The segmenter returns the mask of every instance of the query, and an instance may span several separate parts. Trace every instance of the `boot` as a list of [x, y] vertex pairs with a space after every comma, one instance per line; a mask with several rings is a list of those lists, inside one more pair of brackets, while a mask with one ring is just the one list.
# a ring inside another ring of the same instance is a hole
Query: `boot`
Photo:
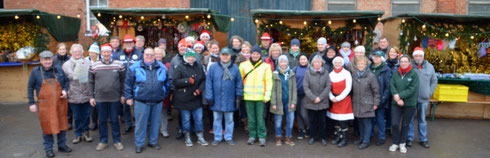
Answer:
[[348, 129], [346, 128], [347, 129], [342, 129], [341, 133], [340, 134], [340, 142], [336, 145], [341, 148], [341, 147], [345, 147], [347, 144], [347, 133]]
[[190, 134], [189, 132], [185, 132], [184, 135], [185, 138], [185, 142], [186, 146], [190, 147], [193, 146], [193, 145]]
[[282, 145], [281, 136], [276, 136], [276, 146], [281, 146]]
[[340, 141], [340, 136], [341, 130], [339, 126], [335, 126], [334, 128], [334, 132], [335, 138], [332, 142], [331, 140], [332, 145], [333, 143], [334, 145], [339, 143]]
[[198, 139], [198, 143], [202, 145], [203, 146], [207, 146], [208, 144], [208, 142], [204, 139], [203, 134], [203, 132], [197, 132], [196, 135]]

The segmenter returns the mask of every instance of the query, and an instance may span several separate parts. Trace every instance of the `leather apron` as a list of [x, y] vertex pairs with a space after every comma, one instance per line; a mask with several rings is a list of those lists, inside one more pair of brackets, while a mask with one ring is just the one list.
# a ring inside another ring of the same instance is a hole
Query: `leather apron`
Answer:
[[44, 79], [43, 67], [40, 67], [41, 71], [41, 75], [43, 80], [38, 97], [38, 115], [43, 133], [48, 135], [51, 134], [56, 134], [60, 132], [60, 131], [64, 131], [68, 129], [67, 111], [68, 109], [67, 98], [60, 98], [62, 92], [62, 88], [53, 69], [54, 78]]

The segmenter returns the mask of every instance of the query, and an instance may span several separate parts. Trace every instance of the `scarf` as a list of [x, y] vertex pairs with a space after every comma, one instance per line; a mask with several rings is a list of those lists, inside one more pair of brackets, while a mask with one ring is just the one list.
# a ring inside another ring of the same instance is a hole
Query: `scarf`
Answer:
[[357, 70], [357, 78], [360, 78], [364, 75], [367, 70], [367, 68], [365, 68], [365, 69], [361, 71], [362, 70]]
[[289, 76], [290, 67], [289, 66], [285, 69], [284, 70], [279, 67], [279, 72], [285, 76], [285, 80], [287, 81]]
[[398, 62], [398, 59], [389, 59], [385, 61], [387, 62], [387, 63], [390, 68], [394, 68], [396, 64], [397, 66]]
[[350, 49], [348, 52], [344, 52], [343, 49], [340, 49], [339, 51], [342, 56], [344, 60], [344, 64], [347, 65], [348, 65], [348, 64], [350, 60], [349, 56], [350, 56], [352, 52]]
[[324, 67], [323, 69], [323, 66], [319, 68], [321, 69], [317, 71], [316, 68], [315, 70], [313, 66], [310, 66], [310, 70], [311, 70], [318, 73], [319, 72], [323, 71]]
[[232, 48], [234, 47], [230, 48], [233, 50], [231, 51], [237, 52], [241, 52], [241, 48]]
[[129, 50], [127, 49], [125, 49], [125, 51], [128, 57], [130, 56], [130, 54], [134, 48]]
[[242, 52], [239, 53], [243, 56], [241, 57], [243, 57], [247, 60], [251, 60], [250, 59], [251, 54], [250, 53], [246, 54]]
[[294, 58], [296, 58], [300, 53], [299, 49], [297, 52], [293, 52], [291, 48], [289, 51], [289, 52], [292, 56], [293, 55]]
[[212, 54], [210, 54], [212, 58], [213, 57], [218, 58], [219, 57], [219, 53], [215, 54], [210, 53]]
[[374, 74], [378, 77], [380, 75], [381, 71], [385, 64], [383, 61], [380, 65], [376, 66], [375, 66], [374, 62], [371, 66], [371, 69]]
[[228, 63], [223, 63], [221, 60], [220, 62], [224, 70], [223, 77], [222, 75], [222, 80], [233, 80], [233, 77], [229, 69], [228, 69], [231, 64], [232, 64], [230, 60]]
[[410, 63], [409, 66], [405, 69], [404, 69], [400, 66], [398, 69], [399, 73], [403, 76], [409, 72], [412, 68], [412, 66]]
[[337, 70], [337, 69], [334, 68], [334, 72], [339, 73], [343, 70], [343, 67], [341, 67], [341, 68]]
[[85, 63], [84, 59], [82, 58], [77, 60], [73, 57], [70, 58], [70, 59], [75, 65], [74, 71], [73, 74], [73, 80], [79, 80], [77, 81], [81, 84], [89, 82], [88, 81], [88, 67], [84, 65], [89, 63]]

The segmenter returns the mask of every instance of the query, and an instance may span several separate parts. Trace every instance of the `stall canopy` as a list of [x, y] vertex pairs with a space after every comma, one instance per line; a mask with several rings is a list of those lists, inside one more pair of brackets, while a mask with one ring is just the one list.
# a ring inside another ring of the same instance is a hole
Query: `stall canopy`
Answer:
[[476, 15], [467, 15], [455, 14], [433, 13], [408, 13], [406, 14], [402, 14], [392, 17], [387, 18], [382, 20], [383, 23], [394, 19], [405, 18], [415, 18], [419, 19], [423, 21], [428, 21], [442, 23], [463, 24], [467, 24], [482, 25], [480, 24], [488, 25], [488, 24], [490, 20], [490, 16]]
[[81, 19], [77, 18], [55, 14], [45, 12], [33, 9], [10, 9], [8, 10], [0, 10], [0, 22], [5, 23], [10, 22], [14, 20], [31, 21], [35, 21], [47, 29], [50, 34], [59, 42], [63, 42], [76, 41], [78, 40], [78, 34], [80, 29]]
[[345, 19], [346, 20], [354, 18], [366, 19], [373, 24], [377, 23], [377, 19], [385, 13], [382, 11], [314, 11], [292, 10], [274, 10], [258, 9], [250, 10], [252, 17], [261, 19], [274, 18], [285, 18], [283, 19], [298, 17], [311, 17], [311, 19], [316, 18], [327, 18], [333, 20], [341, 20]]
[[212, 20], [216, 27], [216, 30], [222, 32], [228, 32], [230, 25], [230, 18], [211, 10], [207, 8], [94, 8], [90, 10], [95, 14], [97, 18], [103, 25], [107, 27], [109, 26], [113, 16], [120, 15], [143, 16], [153, 16], [174, 15], [212, 15]]

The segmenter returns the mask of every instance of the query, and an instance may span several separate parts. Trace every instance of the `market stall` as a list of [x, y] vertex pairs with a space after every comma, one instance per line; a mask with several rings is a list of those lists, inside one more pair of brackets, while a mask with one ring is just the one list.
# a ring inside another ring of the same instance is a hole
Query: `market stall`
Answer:
[[59, 42], [68, 42], [77, 41], [81, 22], [79, 18], [70, 17], [61, 15], [53, 14], [32, 9], [15, 9], [11, 10], [0, 10], [0, 88], [0, 101], [5, 102], [23, 102], [27, 101], [27, 83], [30, 72], [35, 66], [39, 65], [39, 58], [37, 54], [42, 51], [51, 48], [50, 46], [55, 45]]
[[251, 10], [251, 14], [257, 26], [257, 39], [265, 32], [269, 33], [275, 42], [282, 42], [284, 43], [283, 47], [287, 49], [292, 38], [298, 38], [301, 42], [301, 47], [302, 51], [310, 54], [317, 50], [316, 45], [316, 40], [320, 37], [326, 37], [329, 45], [335, 45], [340, 46], [341, 43], [347, 41], [351, 43], [352, 47], [359, 45], [365, 45], [368, 53], [372, 48], [372, 44], [376, 36], [374, 29], [384, 12], [380, 11], [309, 11], [287, 10], [275, 10], [256, 9]]
[[[384, 24], [384, 36], [388, 37], [390, 44], [399, 47], [402, 53], [406, 54], [410, 54], [416, 46], [424, 49], [426, 59], [433, 64], [435, 69], [438, 74], [439, 88], [445, 89], [449, 92], [445, 94], [435, 94], [432, 100], [432, 112], [435, 116], [455, 118], [481, 118], [490, 119], [490, 42], [490, 24], [488, 26], [489, 16], [462, 15], [450, 14], [427, 14], [412, 13], [408, 14], [403, 14], [382, 20]], [[457, 93], [461, 91], [457, 91], [466, 89], [466, 93]], [[451, 97], [445, 97], [441, 95], [451, 95]]]
[[181, 39], [190, 36], [194, 37], [195, 40], [199, 40], [199, 36], [204, 29], [211, 33], [211, 38], [218, 40], [224, 47], [227, 43], [227, 36], [226, 32], [229, 30], [230, 18], [227, 17], [206, 8], [95, 8], [91, 10], [97, 18], [108, 30], [110, 35], [114, 35], [118, 36], [122, 39], [124, 35], [129, 34], [134, 37], [138, 35], [144, 36], [146, 40], [145, 43], [146, 47], [153, 47], [157, 46], [159, 38], [165, 38], [167, 41], [167, 48], [171, 48], [170, 51], [176, 51], [178, 42]]

